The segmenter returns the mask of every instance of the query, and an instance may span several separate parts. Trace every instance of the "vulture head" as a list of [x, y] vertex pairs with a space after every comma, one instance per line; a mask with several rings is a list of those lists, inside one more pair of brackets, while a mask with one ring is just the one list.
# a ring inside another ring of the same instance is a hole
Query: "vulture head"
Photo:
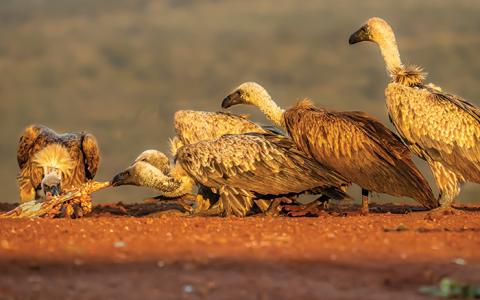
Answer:
[[170, 163], [168, 157], [161, 152], [154, 150], [146, 150], [137, 157], [132, 165], [131, 165], [123, 171], [114, 176], [112, 183], [113, 186], [127, 185], [146, 186], [154, 186], [154, 181], [160, 178], [163, 178], [170, 173]]
[[59, 144], [50, 144], [35, 154], [33, 160], [34, 167], [42, 169], [43, 178], [42, 178], [40, 187], [44, 196], [56, 196], [62, 194], [62, 180], [70, 177], [72, 172], [75, 168], [75, 164], [66, 148]]
[[370, 41], [379, 44], [383, 44], [386, 40], [390, 41], [395, 40], [394, 34], [392, 29], [388, 23], [384, 20], [377, 17], [373, 17], [368, 20], [364, 25], [350, 36], [349, 40], [349, 44], [355, 44], [364, 41]]
[[235, 105], [242, 104], [253, 105], [258, 106], [260, 102], [264, 101], [271, 98], [267, 91], [260, 85], [254, 82], [245, 82], [240, 85], [224, 98], [222, 102], [222, 108], [226, 109]]
[[41, 182], [41, 188], [45, 196], [56, 196], [60, 195], [61, 191], [61, 180], [60, 176], [53, 172], [51, 172], [44, 176]]

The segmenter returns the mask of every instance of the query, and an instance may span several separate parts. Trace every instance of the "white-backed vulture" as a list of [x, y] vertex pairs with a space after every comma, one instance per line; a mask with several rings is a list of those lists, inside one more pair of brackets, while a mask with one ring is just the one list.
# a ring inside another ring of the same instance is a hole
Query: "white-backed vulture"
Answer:
[[[187, 110], [180, 110], [175, 113], [174, 118], [174, 125], [176, 136], [170, 140], [170, 151], [173, 157], [176, 155], [176, 150], [182, 146], [196, 143], [200, 141], [207, 141], [216, 139], [224, 135], [229, 134], [260, 133], [268, 133], [283, 134], [281, 131], [273, 126], [260, 125], [251, 121], [244, 116], [232, 114], [225, 112], [211, 112]], [[208, 204], [202, 205], [205, 201], [211, 202], [215, 201], [218, 196], [213, 193], [207, 188], [198, 184], [198, 188], [197, 207], [205, 208]], [[275, 201], [259, 199], [255, 201], [256, 206], [263, 212], [271, 211], [274, 212], [276, 207], [280, 201]]]
[[84, 132], [78, 133], [72, 133], [58, 134], [52, 130], [42, 125], [32, 125], [25, 129], [20, 139], [17, 152], [17, 160], [20, 169], [17, 178], [21, 203], [44, 198], [49, 192], [53, 196], [61, 194], [63, 190], [78, 186], [94, 178], [98, 168], [100, 158], [99, 149], [97, 142], [93, 135]]
[[458, 96], [444, 92], [434, 85], [424, 83], [426, 75], [418, 66], [406, 66], [402, 64], [393, 30], [387, 22], [379, 18], [371, 18], [361, 28], [351, 35], [348, 43], [353, 44], [363, 41], [371, 41], [378, 45], [383, 56], [391, 80], [385, 91], [387, 108], [390, 119], [409, 148], [428, 163], [433, 173], [436, 183], [440, 190], [439, 201], [441, 205], [440, 211], [451, 210], [451, 204], [460, 191], [460, 184], [467, 181], [480, 183], [480, 109]]
[[[126, 185], [136, 185], [152, 187], [156, 189], [166, 196], [178, 196], [190, 192], [194, 184], [200, 184], [211, 189], [215, 193], [219, 195], [219, 201], [211, 208], [207, 214], [246, 216], [256, 199], [264, 199], [295, 195], [308, 191], [324, 194], [335, 199], [343, 199], [346, 195], [339, 187], [347, 182], [342, 176], [310, 159], [295, 147], [294, 143], [290, 139], [277, 135], [252, 133], [239, 135], [225, 135], [215, 140], [203, 141], [194, 144], [186, 145], [178, 149], [174, 165], [167, 175], [144, 160], [137, 160], [124, 171], [116, 175], [112, 180], [113, 186]], [[159, 156], [166, 156], [159, 152]]]
[[434, 208], [438, 205], [427, 182], [411, 160], [409, 150], [395, 134], [374, 118], [362, 112], [339, 112], [315, 107], [311, 101], [307, 100], [300, 101], [297, 105], [285, 111], [277, 106], [267, 91], [257, 83], [248, 82], [242, 84], [223, 100], [222, 107], [226, 108], [239, 104], [248, 104], [256, 106], [276, 125], [285, 129], [299, 148], [318, 162], [336, 171], [351, 182], [358, 184], [362, 189], [362, 213], [368, 212], [368, 192], [372, 191], [397, 196], [405, 196], [415, 199], [427, 208]]

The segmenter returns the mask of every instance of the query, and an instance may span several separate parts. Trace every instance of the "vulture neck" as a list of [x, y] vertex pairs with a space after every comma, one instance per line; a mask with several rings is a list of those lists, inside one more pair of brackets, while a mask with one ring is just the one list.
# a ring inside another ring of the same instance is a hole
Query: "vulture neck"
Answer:
[[381, 38], [376, 41], [380, 49], [382, 55], [384, 59], [387, 71], [391, 76], [394, 72], [394, 71], [403, 67], [395, 37], [393, 31], [390, 30], [384, 34]]
[[176, 168], [171, 171], [171, 175], [164, 175], [161, 171], [155, 172], [155, 176], [148, 176], [144, 183], [145, 186], [156, 189], [156, 190], [160, 191], [162, 196], [171, 197], [176, 197], [184, 195], [188, 193], [192, 190], [194, 184], [192, 179], [187, 175], [183, 172], [178, 172]]
[[258, 102], [257, 103], [257, 107], [263, 112], [265, 116], [277, 126], [283, 128], [285, 128], [284, 118], [283, 117], [285, 110], [279, 107], [273, 100], [270, 95], [267, 94], [260, 97]]

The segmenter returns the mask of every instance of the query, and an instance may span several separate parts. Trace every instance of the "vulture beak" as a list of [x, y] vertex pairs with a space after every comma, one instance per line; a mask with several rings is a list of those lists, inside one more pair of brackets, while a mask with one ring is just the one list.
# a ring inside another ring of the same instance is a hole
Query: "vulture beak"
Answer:
[[366, 41], [370, 41], [370, 38], [368, 33], [368, 29], [366, 25], [365, 25], [351, 35], [349, 39], [349, 43], [350, 45], [355, 44], [359, 42]]
[[126, 170], [121, 172], [114, 176], [112, 180], [111, 181], [112, 186], [117, 186], [133, 184], [132, 180], [131, 182], [131, 177], [128, 169]]
[[45, 185], [43, 186], [44, 194], [47, 195], [55, 196], [59, 196], [61, 192], [60, 184], [55, 185], [51, 186]]
[[234, 92], [225, 97], [222, 102], [222, 108], [225, 109], [235, 105], [245, 103], [245, 101], [241, 96], [241, 92], [237, 90], [237, 91]]

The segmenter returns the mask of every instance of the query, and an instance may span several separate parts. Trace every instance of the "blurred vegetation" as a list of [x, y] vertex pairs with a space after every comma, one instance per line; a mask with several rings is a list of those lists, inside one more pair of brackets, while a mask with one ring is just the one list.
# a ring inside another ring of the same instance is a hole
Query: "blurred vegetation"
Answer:
[[[347, 45], [348, 36], [371, 16], [381, 16], [388, 20], [396, 31], [404, 62], [422, 65], [431, 74], [430, 80], [443, 88], [475, 102], [479, 95], [480, 62], [478, 58], [480, 23], [480, 2], [472, 0], [443, 1], [439, 0], [405, 1], [344, 0], [326, 1], [262, 0], [258, 1], [182, 0], [159, 1], [155, 0], [1, 0], [0, 5], [0, 94], [1, 128], [0, 159], [3, 166], [0, 171], [5, 201], [17, 201], [16, 175], [17, 167], [15, 158], [18, 137], [24, 127], [31, 123], [42, 123], [60, 132], [86, 130], [95, 134], [100, 142], [103, 157], [98, 179], [109, 179], [113, 174], [129, 164], [141, 151], [151, 147], [167, 151], [167, 138], [174, 133], [171, 126], [173, 113], [178, 109], [218, 110], [223, 96], [242, 81], [257, 81], [266, 87], [281, 105], [286, 106], [303, 97], [310, 97], [319, 105], [339, 109], [368, 111], [387, 123], [383, 92], [387, 78], [379, 51], [371, 44]], [[94, 195], [97, 201], [122, 201], [139, 200], [155, 192], [139, 188], [123, 187]], [[469, 185], [462, 194], [462, 199], [477, 199], [478, 186]], [[253, 119], [265, 121], [255, 109], [241, 108], [234, 111], [252, 114]]]

